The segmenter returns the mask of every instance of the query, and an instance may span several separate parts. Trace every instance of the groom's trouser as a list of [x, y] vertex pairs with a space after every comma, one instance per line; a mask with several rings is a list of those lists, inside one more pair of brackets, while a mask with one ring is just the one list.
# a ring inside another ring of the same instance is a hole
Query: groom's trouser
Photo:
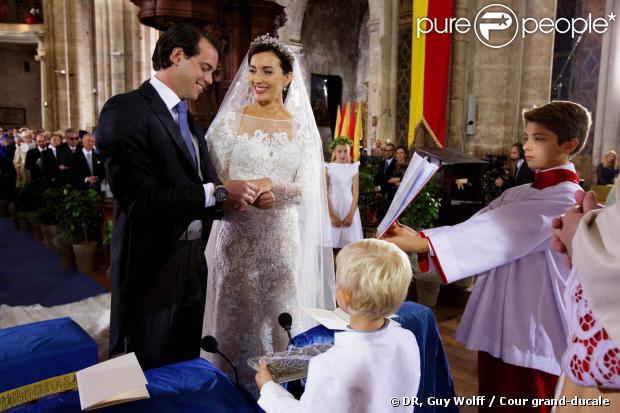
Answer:
[[201, 239], [187, 241], [176, 241], [171, 255], [142, 299], [136, 306], [138, 314], [133, 314], [126, 340], [127, 350], [135, 352], [142, 368], [147, 369], [199, 357], [203, 315], [205, 303], [207, 278], [207, 267], [204, 255], [204, 246]]

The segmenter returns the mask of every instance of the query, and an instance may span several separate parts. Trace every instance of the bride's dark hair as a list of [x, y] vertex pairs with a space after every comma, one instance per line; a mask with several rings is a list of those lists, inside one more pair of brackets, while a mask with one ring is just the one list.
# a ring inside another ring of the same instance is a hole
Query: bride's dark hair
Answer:
[[263, 43], [259, 43], [251, 46], [248, 53], [248, 64], [250, 64], [251, 59], [255, 54], [263, 52], [271, 51], [277, 56], [280, 61], [281, 67], [284, 74], [287, 74], [293, 72], [293, 62], [289, 56], [288, 56], [276, 46], [271, 44]]

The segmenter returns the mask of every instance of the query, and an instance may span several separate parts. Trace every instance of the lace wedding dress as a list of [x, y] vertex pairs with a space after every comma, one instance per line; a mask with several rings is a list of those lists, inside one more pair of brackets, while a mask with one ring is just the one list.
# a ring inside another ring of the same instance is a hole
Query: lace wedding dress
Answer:
[[[302, 254], [300, 216], [306, 186], [321, 170], [315, 171], [308, 150], [313, 147], [309, 141], [315, 138], [310, 131], [292, 120], [272, 120], [253, 117], [239, 112], [228, 112], [218, 119], [206, 137], [210, 154], [221, 180], [251, 180], [267, 177], [272, 180], [276, 204], [272, 209], [260, 210], [251, 206], [244, 212], [226, 211], [223, 219], [214, 224], [206, 253], [209, 266], [209, 275], [203, 333], [215, 336], [221, 349], [233, 362], [239, 371], [241, 383], [249, 390], [257, 392], [254, 382], [255, 372], [246, 364], [249, 358], [268, 353], [286, 350], [288, 342], [287, 334], [277, 323], [278, 315], [284, 312], [291, 313], [294, 323], [293, 330], [299, 332], [303, 330], [299, 289], [307, 283], [299, 279]], [[225, 371], [229, 370], [227, 363], [218, 355], [204, 353], [208, 360]]]

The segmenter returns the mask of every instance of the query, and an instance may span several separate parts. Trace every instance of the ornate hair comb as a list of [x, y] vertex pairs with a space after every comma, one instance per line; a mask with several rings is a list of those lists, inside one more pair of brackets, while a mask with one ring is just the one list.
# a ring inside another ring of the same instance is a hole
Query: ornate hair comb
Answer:
[[295, 61], [295, 57], [294, 53], [290, 49], [290, 48], [276, 38], [269, 35], [270, 34], [267, 34], [256, 37], [250, 45], [250, 48], [252, 48], [263, 45], [267, 45], [275, 48], [288, 57], [291, 63]]

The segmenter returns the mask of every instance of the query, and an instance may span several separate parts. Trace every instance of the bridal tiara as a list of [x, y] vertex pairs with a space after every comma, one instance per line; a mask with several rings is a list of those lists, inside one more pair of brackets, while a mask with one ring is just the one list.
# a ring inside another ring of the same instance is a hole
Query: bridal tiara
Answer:
[[285, 55], [286, 55], [292, 64], [295, 60], [295, 56], [291, 49], [282, 42], [275, 38], [267, 34], [256, 37], [250, 45], [250, 49], [258, 46], [265, 45], [270, 46], [275, 48]]

